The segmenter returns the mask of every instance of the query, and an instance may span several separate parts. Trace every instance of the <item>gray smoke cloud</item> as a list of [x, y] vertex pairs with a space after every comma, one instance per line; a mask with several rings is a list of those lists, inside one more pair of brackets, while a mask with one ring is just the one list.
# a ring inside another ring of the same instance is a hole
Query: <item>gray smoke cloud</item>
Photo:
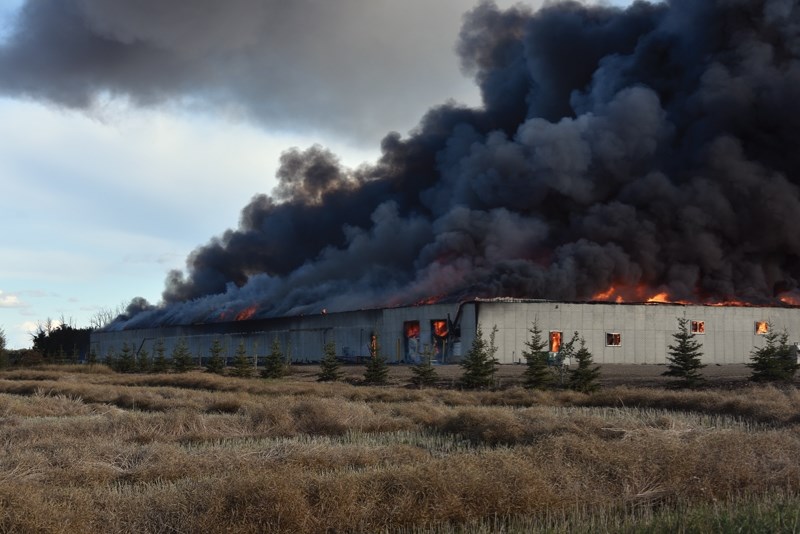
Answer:
[[412, 127], [410, 119], [446, 94], [459, 98], [470, 96], [468, 80], [460, 76], [453, 60], [453, 46], [463, 12], [473, 6], [475, 0], [376, 2], [357, 0], [316, 1], [244, 0], [195, 0], [188, 2], [169, 0], [29, 0], [22, 6], [14, 31], [0, 50], [0, 94], [27, 96], [72, 108], [90, 108], [107, 96], [128, 99], [135, 105], [153, 106], [168, 102], [225, 112], [277, 129], [332, 132], [353, 142], [373, 143], [387, 132], [387, 123], [394, 128]]
[[447, 103], [429, 110], [409, 137], [387, 134], [378, 163], [350, 170], [322, 147], [286, 152], [273, 194], [256, 196], [243, 210], [240, 225], [192, 252], [185, 271], [169, 274], [162, 306], [138, 306], [115, 323], [114, 328], [218, 320], [251, 305], [265, 316], [409, 303], [435, 296], [447, 299], [500, 296], [584, 300], [612, 286], [668, 291], [673, 298], [699, 302], [732, 299], [771, 304], [779, 293], [796, 289], [800, 275], [800, 237], [794, 220], [800, 212], [799, 135], [800, 122], [800, 9], [795, 2], [772, 0], [675, 0], [663, 4], [635, 3], [630, 8], [589, 7], [573, 2], [553, 4], [537, 11], [521, 7], [503, 10], [490, 2], [480, 4], [465, 17], [458, 46], [462, 67], [479, 85], [484, 106], [474, 109]]

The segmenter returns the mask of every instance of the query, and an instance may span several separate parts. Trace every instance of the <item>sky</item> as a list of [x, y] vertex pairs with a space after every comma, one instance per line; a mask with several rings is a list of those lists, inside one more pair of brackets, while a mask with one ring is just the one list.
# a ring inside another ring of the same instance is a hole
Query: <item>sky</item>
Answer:
[[451, 100], [479, 107], [478, 87], [461, 70], [454, 50], [463, 13], [475, 6], [476, 0], [410, 0], [405, 2], [352, 0], [280, 2], [273, 0], [198, 1], [191, 4], [150, 0], [3, 0], [0, 6], [0, 323], [11, 349], [31, 346], [31, 332], [47, 321], [66, 321], [77, 327], [89, 326], [98, 313], [121, 308], [137, 295], [158, 303], [168, 271], [183, 268], [189, 252], [237, 224], [241, 210], [255, 194], [271, 192], [282, 153], [292, 147], [327, 146], [348, 168], [376, 160], [383, 136], [394, 130], [405, 136], [431, 106]]

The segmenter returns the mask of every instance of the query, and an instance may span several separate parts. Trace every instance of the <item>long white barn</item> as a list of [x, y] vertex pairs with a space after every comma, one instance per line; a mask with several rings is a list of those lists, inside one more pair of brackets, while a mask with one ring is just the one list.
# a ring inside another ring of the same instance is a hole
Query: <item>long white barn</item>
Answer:
[[181, 340], [198, 359], [206, 358], [214, 338], [220, 340], [229, 359], [242, 342], [250, 355], [266, 356], [274, 340], [278, 341], [283, 352], [295, 362], [312, 362], [321, 359], [325, 343], [334, 341], [338, 357], [345, 360], [361, 361], [369, 355], [371, 344], [376, 343], [390, 362], [415, 362], [428, 350], [439, 363], [457, 363], [470, 347], [479, 327], [485, 338], [496, 325], [497, 358], [504, 364], [524, 362], [525, 341], [530, 338], [530, 328], [535, 321], [553, 351], [576, 332], [584, 338], [596, 362], [603, 364], [626, 363], [661, 364], [666, 362], [668, 348], [677, 329], [677, 318], [686, 318], [703, 347], [703, 361], [707, 364], [747, 363], [754, 347], [763, 346], [766, 329], [787, 330], [791, 344], [800, 343], [800, 308], [786, 307], [719, 306], [660, 304], [583, 303], [509, 299], [472, 300], [458, 304], [437, 304], [208, 324], [169, 326], [155, 328], [92, 332], [91, 345], [100, 358], [120, 350], [125, 343], [137, 352], [143, 349], [152, 355], [157, 341], [163, 342], [167, 356]]

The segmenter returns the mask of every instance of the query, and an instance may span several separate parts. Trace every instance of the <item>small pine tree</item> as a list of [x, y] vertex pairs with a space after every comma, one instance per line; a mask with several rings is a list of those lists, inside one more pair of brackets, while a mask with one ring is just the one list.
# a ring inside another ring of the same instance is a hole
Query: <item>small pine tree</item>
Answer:
[[568, 341], [562, 343], [558, 353], [557, 354], [557, 362], [561, 365], [564, 361], [571, 360], [575, 356], [576, 350], [576, 345], [579, 344], [580, 337], [577, 331], [574, 331], [572, 338]]
[[116, 371], [117, 367], [116, 360], [117, 360], [115, 351], [113, 348], [109, 348], [102, 362], [111, 369]]
[[489, 344], [483, 337], [481, 326], [478, 327], [470, 349], [460, 364], [464, 371], [461, 378], [461, 382], [464, 387], [470, 389], [476, 389], [489, 387], [493, 384], [496, 367], [499, 362], [494, 356], [496, 350], [494, 341], [497, 330], [497, 326], [494, 326], [491, 334]]
[[772, 325], [768, 325], [768, 332], [764, 335], [765, 346], [761, 348], [754, 348], [751, 352], [751, 362], [746, 365], [752, 369], [750, 381], [791, 381], [800, 366], [796, 359], [792, 357], [788, 343], [788, 334], [786, 330], [773, 332]]
[[93, 365], [97, 364], [98, 360], [97, 352], [95, 347], [93, 346], [92, 346], [89, 351], [87, 357], [87, 364], [92, 365]]
[[80, 353], [77, 345], [73, 345], [73, 349], [71, 354], [70, 357], [70, 363], [73, 364], [78, 364], [80, 359]]
[[253, 364], [251, 360], [248, 356], [244, 341], [241, 341], [236, 351], [233, 363], [231, 374], [238, 377], [247, 378], [252, 376], [253, 368]]
[[158, 339], [155, 344], [155, 355], [152, 367], [152, 372], [157, 373], [167, 373], [170, 367], [170, 362], [166, 357], [164, 343], [162, 339]]
[[194, 366], [194, 362], [185, 339], [181, 339], [173, 350], [171, 357], [174, 370], [178, 373], [184, 373], [189, 371]]
[[569, 341], [563, 342], [556, 356], [556, 364], [558, 367], [559, 384], [563, 387], [568, 368], [566, 363], [571, 362], [575, 355], [576, 345], [579, 340], [579, 335], [577, 331], [574, 331], [573, 335]]
[[151, 366], [151, 362], [148, 351], [142, 347], [136, 359], [136, 371], [142, 373], [146, 373], [150, 371]]
[[551, 386], [554, 380], [553, 374], [548, 365], [547, 341], [543, 338], [542, 333], [538, 326], [538, 322], [535, 319], [529, 331], [531, 335], [530, 339], [524, 343], [527, 349], [523, 350], [522, 354], [526, 361], [526, 368], [523, 374], [525, 388], [538, 389], [545, 389]]
[[279, 341], [276, 336], [273, 340], [270, 352], [265, 359], [264, 364], [265, 366], [260, 375], [264, 378], [271, 378], [275, 379], [280, 378], [286, 375], [288, 370], [284, 360], [284, 356]]
[[385, 359], [380, 353], [377, 337], [373, 336], [372, 342], [370, 346], [370, 357], [367, 363], [364, 376], [364, 383], [371, 384], [377, 385], [386, 384], [388, 377], [389, 370], [388, 365]]
[[598, 365], [593, 367], [593, 359], [592, 355], [586, 346], [585, 340], [581, 338], [579, 347], [573, 356], [577, 362], [577, 367], [570, 371], [569, 382], [569, 387], [574, 390], [586, 393], [594, 391], [600, 386], [597, 382], [600, 372]]
[[696, 340], [696, 336], [689, 330], [690, 320], [678, 317], [678, 329], [673, 335], [675, 345], [669, 345], [668, 368], [662, 375], [679, 379], [676, 385], [684, 387], [691, 388], [701, 385], [705, 380], [699, 371], [706, 366], [701, 363], [702, 354], [701, 350], [702, 344]]
[[438, 381], [438, 376], [435, 368], [432, 364], [432, 352], [429, 346], [426, 345], [422, 356], [422, 360], [416, 365], [411, 368], [413, 375], [411, 379], [412, 384], [421, 387], [434, 385]]
[[224, 374], [225, 362], [223, 355], [223, 348], [219, 339], [215, 337], [210, 348], [210, 356], [206, 365], [206, 372], [217, 374]]
[[320, 371], [317, 377], [317, 381], [339, 381], [342, 377], [342, 373], [340, 369], [341, 364], [336, 357], [336, 351], [334, 342], [330, 341], [324, 345], [324, 354], [323, 358], [320, 362]]
[[116, 361], [116, 371], [122, 373], [130, 373], [135, 371], [135, 358], [132, 347], [127, 344], [129, 343], [123, 343], [119, 356]]
[[6, 349], [7, 345], [6, 336], [4, 329], [0, 327], [0, 367], [3, 368], [8, 367], [10, 362], [9, 361], [8, 353]]

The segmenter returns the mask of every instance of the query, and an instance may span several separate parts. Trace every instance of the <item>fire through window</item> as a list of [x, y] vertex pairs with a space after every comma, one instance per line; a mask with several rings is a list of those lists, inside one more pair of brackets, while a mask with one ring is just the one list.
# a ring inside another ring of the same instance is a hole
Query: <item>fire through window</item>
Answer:
[[444, 338], [442, 337], [447, 337], [448, 333], [447, 321], [443, 320], [433, 320], [431, 324], [432, 324], [432, 328], [433, 334], [437, 337]]
[[696, 334], [704, 334], [705, 332], [705, 326], [704, 321], [691, 321], [691, 333]]
[[431, 320], [431, 338], [433, 354], [437, 361], [445, 362], [448, 354], [449, 332], [447, 320]]
[[755, 335], [765, 335], [769, 333], [769, 323], [766, 321], [755, 321]]
[[606, 333], [606, 346], [621, 346], [621, 333]]
[[420, 334], [420, 325], [419, 321], [408, 321], [404, 323], [404, 332], [406, 338], [419, 338]]
[[562, 331], [550, 331], [549, 336], [549, 348], [551, 353], [555, 353], [559, 352], [562, 344]]

